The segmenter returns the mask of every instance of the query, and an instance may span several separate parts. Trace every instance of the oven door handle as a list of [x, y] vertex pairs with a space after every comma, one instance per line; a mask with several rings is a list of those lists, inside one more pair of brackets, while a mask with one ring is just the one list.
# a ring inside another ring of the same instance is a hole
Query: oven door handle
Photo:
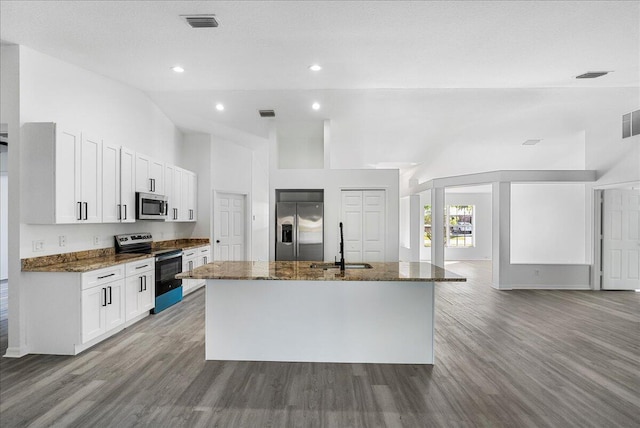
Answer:
[[182, 257], [183, 253], [181, 251], [180, 253], [168, 255], [164, 255], [156, 256], [155, 261], [157, 262], [166, 260], [174, 258]]

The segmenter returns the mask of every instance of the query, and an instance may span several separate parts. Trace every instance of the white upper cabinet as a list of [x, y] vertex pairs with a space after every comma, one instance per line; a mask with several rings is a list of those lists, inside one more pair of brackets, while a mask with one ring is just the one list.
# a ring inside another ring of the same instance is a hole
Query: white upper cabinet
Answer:
[[135, 222], [135, 153], [127, 148], [104, 143], [102, 153], [102, 221], [106, 223]]
[[80, 164], [76, 166], [80, 171], [80, 193], [77, 197], [82, 204], [82, 222], [91, 223], [98, 223], [102, 221], [102, 142], [100, 139], [87, 135], [83, 132], [81, 136], [82, 145], [80, 150], [81, 160]]
[[136, 191], [141, 192], [164, 195], [164, 177], [165, 167], [163, 162], [154, 159], [144, 154], [136, 153], [136, 163], [135, 167], [136, 171]]
[[165, 190], [169, 206], [167, 221], [188, 222], [196, 222], [196, 213], [195, 204], [197, 188], [196, 174], [190, 171], [181, 168], [174, 165], [165, 164]]
[[136, 201], [135, 197], [136, 187], [135, 152], [122, 146], [120, 153], [120, 162], [121, 166], [120, 173], [120, 221], [124, 223], [131, 223], [135, 222], [135, 205]]
[[67, 129], [54, 123], [26, 123], [23, 127], [23, 138], [21, 149], [30, 162], [31, 167], [24, 177], [24, 187], [25, 191], [23, 216], [24, 222], [37, 224], [94, 223], [102, 221], [102, 143], [100, 139], [93, 138], [74, 130]]
[[102, 205], [103, 211], [102, 216], [103, 222], [108, 223], [120, 222], [120, 176], [121, 168], [120, 147], [104, 143], [102, 150], [102, 170], [103, 174], [102, 179], [102, 192], [103, 198]]

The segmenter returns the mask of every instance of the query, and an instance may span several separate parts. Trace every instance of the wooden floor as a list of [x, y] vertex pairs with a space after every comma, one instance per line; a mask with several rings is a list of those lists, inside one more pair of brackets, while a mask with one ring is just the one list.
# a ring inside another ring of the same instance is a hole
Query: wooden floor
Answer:
[[[466, 262], [446, 266], [470, 278], [467, 283], [443, 283], [436, 286], [436, 365], [400, 365], [237, 362], [204, 362], [204, 292], [200, 290], [186, 298], [183, 303], [151, 317], [75, 357], [35, 356], [0, 360], [0, 427], [40, 426], [113, 427], [147, 426], [160, 427], [386, 427], [640, 427], [640, 293], [628, 292], [550, 291], [496, 291], [490, 287], [490, 263]], [[0, 352], [6, 349], [6, 311], [0, 325]]]

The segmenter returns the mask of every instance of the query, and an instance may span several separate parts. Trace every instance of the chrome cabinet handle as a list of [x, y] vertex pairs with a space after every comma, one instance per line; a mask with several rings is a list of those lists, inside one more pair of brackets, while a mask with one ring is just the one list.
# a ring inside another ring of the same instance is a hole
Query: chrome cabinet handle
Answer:
[[117, 210], [118, 214], [117, 220], [122, 220], [122, 207], [119, 203], [117, 206]]
[[110, 286], [107, 287], [109, 291], [109, 300], [108, 304], [112, 304], [112, 287]]
[[150, 266], [148, 264], [144, 264], [146, 265], [139, 266], [134, 269], [139, 269]]
[[140, 279], [140, 283], [139, 292], [142, 292], [143, 290], [143, 276], [142, 276], [138, 279]]
[[114, 274], [116, 273], [112, 273], [107, 275], [101, 276], [100, 276], [96, 279], [102, 279], [116, 275]]
[[124, 220], [127, 220], [127, 206], [126, 204], [122, 206], [124, 206]]
[[77, 202], [78, 208], [78, 215], [77, 220], [82, 220], [82, 204], [81, 202]]
[[101, 306], [107, 306], [107, 292], [106, 288], [102, 288], [102, 294], [103, 300], [102, 298], [103, 303], [101, 303]]
[[88, 203], [86, 202], [82, 203], [84, 204], [85, 210], [84, 220], [87, 220], [88, 218]]

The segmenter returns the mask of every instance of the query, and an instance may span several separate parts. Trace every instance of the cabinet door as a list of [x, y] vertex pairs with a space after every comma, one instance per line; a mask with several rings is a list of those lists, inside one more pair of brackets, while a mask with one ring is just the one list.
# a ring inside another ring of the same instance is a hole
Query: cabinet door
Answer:
[[55, 223], [63, 224], [68, 223], [76, 223], [80, 221], [80, 173], [79, 171], [81, 140], [80, 132], [70, 131], [56, 125], [55, 158]]
[[151, 159], [149, 165], [149, 178], [153, 180], [153, 188], [152, 193], [163, 195], [164, 193], [164, 171], [165, 167], [163, 162]]
[[188, 175], [188, 199], [187, 203], [189, 211], [189, 217], [190, 221], [197, 221], [197, 212], [196, 208], [197, 208], [196, 204], [197, 200], [197, 184], [196, 177], [195, 173], [188, 172], [187, 177]]
[[177, 208], [175, 195], [173, 183], [175, 172], [176, 166], [169, 164], [165, 164], [164, 183], [164, 193], [167, 198], [167, 216], [166, 221], [169, 222], [176, 221], [176, 208]]
[[82, 343], [85, 343], [101, 335], [106, 331], [105, 324], [105, 315], [104, 311], [105, 299], [104, 292], [105, 288], [101, 286], [97, 286], [82, 291], [81, 297], [82, 317]]
[[102, 151], [102, 221], [105, 223], [116, 223], [120, 221], [121, 211], [120, 201], [121, 199], [121, 188], [120, 184], [121, 178], [121, 168], [120, 147], [108, 144], [103, 144]]
[[145, 155], [137, 153], [136, 154], [135, 171], [136, 177], [135, 181], [136, 185], [136, 191], [150, 193], [152, 190], [152, 186], [149, 175], [151, 159]]
[[103, 286], [106, 290], [107, 300], [107, 304], [105, 308], [105, 327], [107, 331], [119, 326], [125, 322], [125, 293], [124, 288], [125, 282], [124, 279], [112, 282]]
[[136, 317], [139, 313], [139, 295], [143, 289], [144, 274], [134, 275], [126, 278], [125, 283], [125, 321], [128, 321]]
[[181, 192], [182, 210], [180, 217], [182, 221], [190, 221], [191, 215], [190, 209], [189, 186], [189, 171], [185, 170], [182, 170]]
[[122, 147], [120, 153], [120, 197], [121, 211], [120, 218], [122, 223], [131, 223], [135, 222], [135, 213], [136, 169], [135, 154], [132, 150]]
[[176, 210], [175, 213], [171, 212], [168, 214], [174, 214], [177, 221], [185, 221], [187, 216], [186, 215], [186, 211], [184, 208], [184, 203], [182, 193], [182, 180], [184, 179], [183, 172], [181, 168], [176, 167], [173, 172], [173, 198], [175, 202], [173, 206]]
[[102, 221], [102, 160], [102, 143], [99, 139], [82, 134], [82, 139], [80, 173], [80, 181], [81, 187], [80, 200], [82, 203], [84, 222], [91, 223], [98, 223]]
[[141, 314], [147, 312], [155, 307], [155, 275], [153, 271], [145, 273], [144, 277], [143, 290], [138, 295], [138, 313]]

